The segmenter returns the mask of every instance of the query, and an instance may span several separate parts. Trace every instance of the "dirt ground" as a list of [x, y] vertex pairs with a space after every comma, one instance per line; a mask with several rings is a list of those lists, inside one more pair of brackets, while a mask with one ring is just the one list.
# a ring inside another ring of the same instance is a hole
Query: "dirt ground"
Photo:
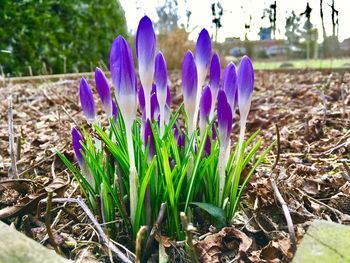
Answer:
[[[196, 237], [201, 243], [206, 242], [206, 256], [199, 247], [199, 255], [204, 262], [217, 262], [218, 258], [225, 260], [239, 259], [245, 262], [290, 262], [293, 256], [293, 245], [281, 206], [276, 198], [270, 179], [273, 178], [284, 200], [288, 206], [294, 226], [298, 245], [310, 223], [316, 219], [323, 219], [346, 224], [350, 224], [350, 178], [343, 165], [350, 160], [350, 72], [329, 72], [310, 71], [278, 72], [256, 71], [256, 81], [252, 105], [247, 128], [250, 134], [260, 127], [266, 145], [276, 138], [276, 123], [280, 131], [280, 159], [275, 169], [270, 171], [277, 155], [277, 147], [274, 148], [266, 163], [259, 169], [247, 188], [243, 204], [244, 208], [238, 214], [235, 221], [235, 226], [242, 234], [232, 233], [232, 227], [222, 235], [235, 237], [236, 246], [221, 240], [219, 244], [211, 229], [206, 229], [207, 234], [201, 233]], [[11, 165], [8, 138], [8, 106], [7, 99], [12, 93], [13, 109], [13, 121], [15, 142], [21, 142], [15, 150], [19, 156], [17, 162], [17, 172], [20, 178], [33, 179], [45, 186], [55, 178], [65, 178], [60, 181], [63, 185], [69, 174], [55, 154], [56, 150], [63, 151], [73, 161], [70, 132], [73, 125], [82, 125], [84, 121], [78, 98], [79, 78], [50, 81], [45, 79], [18, 83], [0, 80], [0, 171], [0, 181], [6, 179]], [[98, 239], [94, 231], [83, 226], [76, 226], [75, 221], [86, 222], [86, 218], [78, 208], [72, 208], [76, 213], [75, 219], [73, 215], [67, 215], [58, 207], [53, 213], [53, 219], [58, 220], [53, 228], [58, 243], [62, 245], [65, 254], [72, 259], [89, 256], [107, 260], [109, 254], [99, 248]], [[16, 220], [16, 226], [39, 242], [47, 239], [42, 217], [34, 217], [30, 219], [29, 230], [25, 228], [24, 220]], [[174, 73], [170, 77], [174, 106], [181, 101], [180, 90], [180, 74]], [[65, 187], [65, 197], [80, 194], [74, 183]], [[10, 205], [4, 201], [4, 192], [0, 198], [0, 209]], [[177, 261], [187, 259], [174, 251], [173, 259]], [[66, 241], [72, 239], [76, 243], [74, 248], [68, 246]], [[238, 125], [235, 125], [233, 135], [238, 134]], [[249, 243], [249, 247], [245, 250], [243, 245]], [[4, 220], [10, 223], [14, 218]], [[82, 250], [90, 252], [81, 255]], [[101, 253], [96, 257], [96, 250]]]

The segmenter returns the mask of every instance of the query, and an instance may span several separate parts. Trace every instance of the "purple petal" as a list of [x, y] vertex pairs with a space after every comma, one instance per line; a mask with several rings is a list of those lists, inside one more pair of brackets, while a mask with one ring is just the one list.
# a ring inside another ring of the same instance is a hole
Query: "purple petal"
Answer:
[[211, 141], [209, 136], [207, 136], [206, 139], [205, 148], [204, 146], [204, 151], [205, 155], [209, 156], [211, 151]]
[[212, 125], [212, 139], [215, 141], [217, 137], [216, 129], [215, 124], [214, 122]]
[[78, 130], [74, 127], [71, 132], [72, 138], [72, 144], [75, 154], [76, 157], [80, 166], [84, 163], [84, 160], [81, 152], [84, 151], [84, 150], [81, 143], [83, 142], [83, 139], [81, 135]]
[[170, 119], [171, 105], [171, 95], [169, 86], [167, 84], [167, 90], [166, 101], [164, 115], [165, 113], [164, 120], [166, 124], [168, 123]]
[[152, 84], [151, 95], [153, 94], [156, 94], [157, 90], [157, 88], [156, 84], [152, 83], [154, 84]]
[[221, 70], [220, 65], [220, 60], [218, 54], [215, 52], [213, 56], [211, 61], [210, 72], [210, 88], [212, 92], [214, 102], [216, 100], [219, 87], [220, 79], [220, 74]]
[[178, 140], [180, 135], [180, 132], [177, 125], [175, 124], [177, 123], [174, 123], [172, 128], [174, 131], [174, 136], [176, 140]]
[[150, 160], [152, 159], [155, 154], [154, 139], [153, 133], [152, 131], [151, 124], [149, 119], [148, 118], [145, 126], [144, 137], [144, 142], [145, 146], [149, 145], [148, 158]]
[[183, 94], [185, 106], [186, 105], [190, 106], [190, 104], [194, 105], [196, 101], [197, 91], [197, 82], [198, 84], [196, 65], [194, 61], [193, 55], [191, 51], [187, 51], [182, 64], [182, 78]]
[[114, 100], [112, 100], [112, 114], [115, 124], [118, 120], [118, 109]]
[[103, 109], [104, 109], [106, 113], [108, 118], [110, 118], [112, 114], [112, 98], [109, 86], [106, 78], [105, 75], [100, 68], [97, 67], [95, 71], [95, 78], [96, 88], [100, 97]]
[[171, 104], [171, 95], [170, 88], [167, 84], [167, 89], [166, 104], [167, 108], [170, 108]]
[[166, 62], [162, 53], [160, 52], [158, 52], [158, 53], [155, 60], [155, 70], [154, 74], [155, 78], [155, 83], [157, 87], [158, 91], [158, 93], [160, 92], [164, 94], [164, 100], [166, 96], [167, 80], [167, 67]]
[[173, 158], [170, 156], [168, 157], [170, 158], [168, 158], [171, 170], [173, 170], [175, 166], [175, 162]]
[[133, 60], [131, 50], [127, 42], [122, 36], [118, 36], [114, 41], [110, 53], [110, 69], [112, 80], [116, 90], [117, 100], [121, 100], [123, 96], [130, 95], [136, 96], [136, 80], [135, 69]]
[[140, 88], [138, 92], [138, 99], [141, 113], [144, 115], [145, 113], [145, 97], [144, 90], [142, 85], [140, 85]]
[[218, 106], [217, 110], [218, 122], [218, 127], [221, 146], [226, 148], [229, 142], [231, 132], [232, 128], [232, 113], [231, 108], [227, 100], [226, 93], [222, 90], [220, 90], [218, 96]]
[[231, 107], [232, 112], [234, 112], [236, 107], [237, 106], [235, 102], [237, 91], [237, 75], [235, 66], [231, 61], [226, 67], [223, 74], [222, 83], [222, 87], [225, 92], [228, 101]]
[[145, 16], [140, 20], [138, 27], [136, 35], [136, 53], [138, 61], [140, 80], [146, 90], [148, 89], [148, 85], [152, 83], [154, 72], [154, 64], [156, 45], [156, 38], [152, 22], [149, 17]]
[[196, 47], [196, 64], [198, 68], [199, 71], [207, 70], [210, 62], [211, 54], [211, 40], [208, 32], [206, 29], [202, 29], [197, 40]]
[[153, 93], [151, 96], [151, 116], [152, 120], [157, 120], [160, 113], [159, 107], [159, 103], [158, 102], [156, 93]]
[[118, 105], [125, 122], [133, 122], [136, 116], [137, 106], [137, 85], [134, 64], [132, 55], [131, 50], [127, 42], [122, 36], [118, 36], [114, 41], [110, 53], [110, 67], [111, 75], [116, 91], [116, 97]]
[[180, 149], [183, 149], [185, 145], [185, 134], [181, 132], [177, 140], [177, 143]]
[[252, 63], [249, 57], [245, 55], [242, 59], [238, 69], [237, 79], [238, 91], [238, 101], [240, 113], [243, 113], [240, 111], [245, 110], [245, 114], [247, 115], [250, 108], [251, 99], [254, 85], [254, 72]]
[[209, 86], [206, 86], [203, 91], [202, 94], [200, 101], [200, 119], [203, 119], [207, 124], [207, 119], [209, 116], [211, 108], [212, 102], [212, 95]]
[[92, 92], [85, 78], [84, 77], [81, 79], [80, 86], [80, 93], [79, 91], [81, 105], [84, 113], [88, 122], [91, 123], [93, 123], [96, 114], [95, 105]]

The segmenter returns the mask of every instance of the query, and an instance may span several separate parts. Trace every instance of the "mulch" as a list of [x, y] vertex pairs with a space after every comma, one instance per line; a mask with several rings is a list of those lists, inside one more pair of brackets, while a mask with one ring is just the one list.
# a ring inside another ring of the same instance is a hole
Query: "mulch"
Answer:
[[[350, 224], [350, 181], [344, 165], [350, 158], [350, 72], [336, 72], [332, 73], [306, 70], [289, 72], [273, 72], [261, 71], [256, 73], [256, 82], [247, 130], [251, 133], [260, 128], [266, 146], [276, 139], [276, 123], [280, 131], [280, 157], [275, 170], [270, 170], [277, 157], [277, 146], [270, 155], [267, 162], [260, 167], [248, 186], [244, 196], [243, 207], [238, 214], [234, 223], [235, 228], [224, 229], [220, 231], [212, 227], [201, 228], [195, 237], [198, 242], [198, 255], [203, 262], [214, 262], [235, 260], [243, 262], [290, 262], [293, 256], [293, 246], [281, 206], [271, 185], [271, 177], [274, 179], [281, 194], [289, 209], [293, 221], [297, 244], [300, 244], [304, 234], [311, 222], [316, 219], [323, 219], [344, 224]], [[3, 80], [0, 89], [0, 175], [0, 181], [7, 179], [11, 163], [9, 151], [7, 118], [8, 110], [7, 98], [12, 94], [15, 141], [21, 144], [16, 150], [19, 155], [17, 167], [19, 178], [34, 180], [44, 186], [52, 184], [55, 178], [69, 178], [69, 174], [55, 153], [59, 150], [65, 153], [69, 159], [74, 160], [70, 133], [72, 126], [84, 124], [84, 117], [81, 110], [78, 96], [79, 78], [61, 79], [52, 81], [36, 80], [13, 84], [9, 79]], [[108, 260], [108, 255], [98, 243], [98, 236], [90, 229], [84, 227], [86, 218], [78, 208], [71, 206], [67, 216], [60, 215], [54, 229], [56, 242], [63, 245], [66, 256], [75, 259], [83, 257], [98, 258]], [[25, 231], [22, 220], [17, 218], [15, 222], [17, 227], [39, 242], [47, 239], [42, 217], [31, 216], [29, 230]], [[181, 80], [179, 73], [172, 73], [170, 77], [174, 105], [179, 104], [181, 100], [180, 90]], [[169, 249], [169, 254], [179, 262], [189, 260], [177, 249], [173, 250]], [[74, 182], [66, 188], [62, 196], [75, 195], [79, 192]], [[231, 137], [237, 138], [239, 126], [237, 121]], [[4, 202], [4, 192], [0, 198], [0, 209], [6, 206]], [[75, 244], [74, 248], [67, 245], [67, 239]], [[103, 115], [102, 108], [98, 108], [99, 115]], [[17, 199], [10, 193], [5, 193], [12, 198]], [[58, 207], [53, 215], [57, 216]]]

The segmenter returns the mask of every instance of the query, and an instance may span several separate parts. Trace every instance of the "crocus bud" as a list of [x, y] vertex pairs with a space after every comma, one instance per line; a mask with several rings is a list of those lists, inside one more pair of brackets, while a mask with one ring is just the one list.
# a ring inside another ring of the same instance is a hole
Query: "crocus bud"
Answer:
[[220, 59], [217, 53], [218, 52], [215, 52], [212, 58], [210, 68], [210, 88], [212, 92], [213, 98], [217, 99], [218, 89], [219, 91], [220, 75], [221, 71], [220, 64]]
[[227, 100], [226, 93], [222, 90], [220, 90], [218, 96], [217, 117], [218, 115], [218, 127], [220, 142], [220, 147], [223, 147], [225, 150], [229, 144], [230, 136], [232, 129], [232, 113], [231, 108]]
[[210, 61], [211, 55], [211, 40], [208, 32], [206, 29], [202, 29], [197, 40], [196, 47], [196, 63], [198, 75], [198, 85], [200, 89], [203, 87], [207, 73]]
[[152, 131], [151, 124], [149, 119], [147, 119], [145, 127], [144, 136], [144, 140], [145, 148], [148, 144], [149, 145], [148, 156], [148, 161], [152, 161], [151, 160], [155, 154], [154, 139], [153, 133]]
[[96, 114], [95, 105], [92, 92], [85, 78], [84, 77], [81, 79], [80, 86], [80, 93], [79, 91], [81, 105], [84, 113], [88, 122], [89, 123], [93, 123], [95, 119]]
[[138, 92], [138, 98], [140, 110], [142, 114], [142, 117], [144, 117], [145, 113], [145, 99], [144, 90], [142, 85], [140, 85], [140, 88]]
[[110, 53], [110, 68], [112, 80], [115, 87], [116, 93], [116, 97], [120, 110], [125, 122], [128, 122], [131, 126], [136, 117], [137, 105], [137, 87], [136, 78], [133, 60], [131, 50], [127, 42], [122, 36], [118, 36], [114, 41]]
[[156, 93], [153, 93], [151, 96], [151, 116], [152, 120], [158, 120], [158, 119], [160, 112], [160, 107], [158, 102]]
[[204, 149], [206, 154], [209, 155], [210, 155], [211, 149], [211, 141], [216, 141], [217, 136], [216, 133], [216, 128], [215, 123], [212, 123], [211, 130], [211, 136], [209, 136], [209, 133], [206, 140], [205, 148]]
[[171, 107], [171, 94], [169, 86], [167, 84], [167, 92], [165, 108], [164, 120], [165, 124], [169, 124], [168, 123], [170, 119]]
[[157, 89], [157, 98], [159, 102], [160, 106], [164, 106], [166, 102], [167, 88], [167, 67], [166, 62], [162, 53], [158, 51], [158, 53], [155, 60], [155, 70], [154, 74], [155, 78], [155, 82]]
[[212, 95], [212, 103], [210, 115], [210, 120], [211, 122], [214, 117], [214, 110], [215, 104], [217, 97], [219, 88], [220, 78], [221, 69], [220, 66], [220, 60], [218, 54], [215, 52], [212, 58], [210, 68], [210, 88]]
[[72, 144], [75, 154], [76, 157], [80, 166], [82, 167], [83, 163], [84, 163], [84, 159], [83, 158], [82, 153], [84, 150], [81, 143], [82, 143], [83, 139], [79, 131], [74, 127], [72, 130], [71, 134], [72, 136]]
[[209, 86], [206, 86], [203, 91], [202, 94], [200, 101], [200, 110], [199, 121], [200, 135], [203, 136], [208, 123], [209, 115], [211, 110], [212, 102], [212, 95]]
[[235, 66], [231, 61], [226, 67], [223, 74], [222, 83], [222, 89], [224, 90], [227, 97], [228, 102], [230, 105], [232, 113], [234, 113], [237, 105], [237, 79], [236, 68]]
[[150, 93], [152, 86], [153, 79], [154, 73], [155, 55], [156, 45], [156, 38], [152, 22], [149, 17], [145, 16], [140, 20], [138, 27], [136, 35], [136, 53], [138, 61], [139, 71], [140, 80], [143, 86], [145, 94], [146, 115], [149, 119], [150, 109]]
[[112, 98], [109, 86], [106, 78], [105, 75], [100, 68], [97, 67], [95, 71], [95, 78], [96, 88], [100, 97], [101, 102], [103, 108], [106, 113], [109, 119], [112, 115]]
[[188, 124], [189, 136], [191, 136], [194, 131], [196, 124], [195, 112], [196, 108], [197, 88], [198, 81], [196, 65], [191, 51], [187, 51], [182, 64], [182, 81], [183, 89], [184, 105], [185, 109], [188, 119]]
[[116, 104], [114, 100], [112, 100], [112, 114], [115, 124], [118, 120], [118, 109]]
[[248, 111], [249, 113], [251, 103], [253, 87], [254, 87], [254, 72], [253, 68], [252, 63], [248, 56], [244, 56], [242, 59], [238, 69], [237, 83], [238, 85], [238, 102], [241, 119], [242, 117], [245, 121], [247, 119]]
[[204, 151], [205, 155], [209, 156], [211, 152], [211, 140], [209, 136], [207, 136], [206, 139], [205, 148], [204, 146]]

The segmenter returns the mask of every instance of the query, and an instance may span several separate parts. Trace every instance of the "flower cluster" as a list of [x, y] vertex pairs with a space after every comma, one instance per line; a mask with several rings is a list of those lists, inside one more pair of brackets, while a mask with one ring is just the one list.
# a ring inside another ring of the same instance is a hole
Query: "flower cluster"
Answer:
[[[141, 224], [152, 224], [156, 219], [161, 203], [166, 202], [168, 207], [167, 220], [169, 233], [181, 238], [183, 234], [180, 228], [178, 219], [180, 210], [187, 211], [193, 203], [205, 203], [222, 210], [228, 220], [232, 219], [237, 209], [239, 200], [245, 185], [257, 166], [271, 148], [267, 148], [254, 164], [252, 157], [260, 147], [261, 139], [251, 146], [251, 142], [257, 136], [257, 132], [245, 141], [245, 128], [254, 86], [254, 73], [251, 61], [247, 56], [243, 56], [237, 71], [234, 63], [229, 63], [224, 70], [220, 86], [221, 72], [220, 58], [217, 53], [212, 54], [211, 40], [207, 30], [202, 29], [197, 40], [195, 56], [190, 50], [185, 53], [182, 65], [182, 88], [183, 102], [175, 112], [170, 110], [171, 99], [166, 60], [161, 52], [156, 53], [156, 35], [151, 21], [146, 15], [140, 21], [136, 36], [136, 50], [139, 78], [137, 78], [132, 51], [128, 43], [121, 35], [113, 41], [110, 53], [110, 71], [114, 92], [111, 92], [107, 78], [100, 68], [95, 69], [95, 85], [105, 112], [109, 121], [109, 127], [104, 129], [96, 116], [95, 104], [92, 91], [86, 79], [82, 78], [80, 85], [80, 102], [87, 121], [92, 126], [95, 135], [91, 136], [83, 129], [81, 134], [76, 127], [72, 131], [72, 143], [81, 171], [76, 170], [62, 154], [61, 157], [75, 175], [92, 207], [99, 207], [104, 221], [111, 221], [118, 210], [125, 223], [137, 231]], [[235, 150], [231, 151], [231, 133], [237, 107], [239, 111], [241, 132]], [[245, 181], [239, 188], [240, 174], [249, 162], [253, 165]], [[184, 125], [178, 121], [181, 113], [185, 121]], [[142, 116], [138, 117], [138, 108]]]

